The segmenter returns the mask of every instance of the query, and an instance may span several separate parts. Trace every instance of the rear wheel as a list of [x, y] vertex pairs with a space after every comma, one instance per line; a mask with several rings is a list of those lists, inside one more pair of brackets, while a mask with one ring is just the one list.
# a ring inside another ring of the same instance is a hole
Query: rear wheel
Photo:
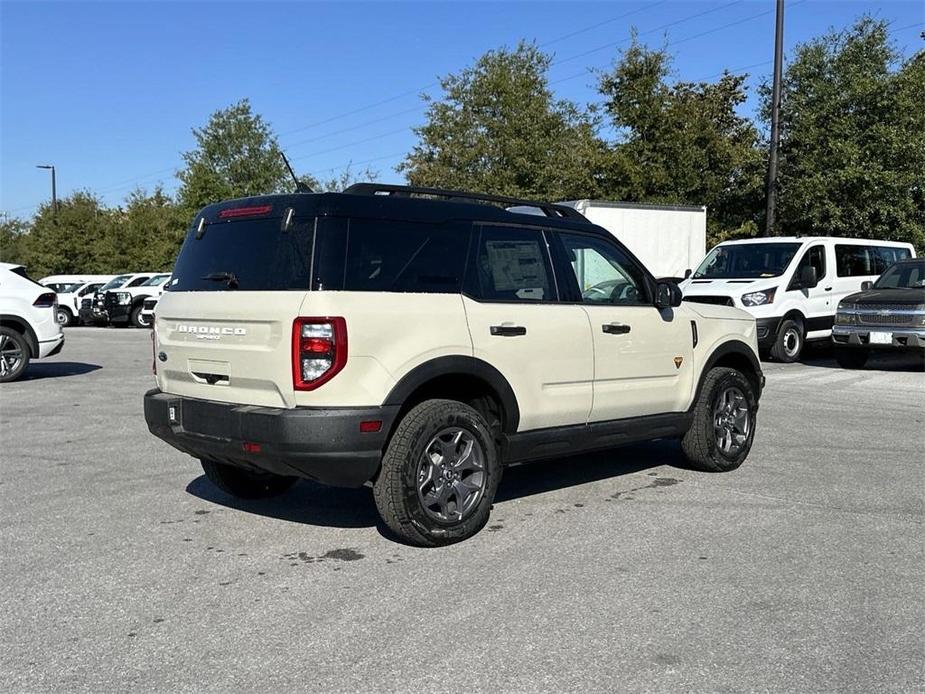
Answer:
[[232, 496], [243, 499], [256, 499], [272, 497], [287, 492], [299, 479], [295, 477], [283, 476], [270, 473], [253, 472], [237, 467], [208, 460], [202, 459], [201, 464], [207, 478], [218, 488]]
[[862, 348], [854, 348], [836, 347], [835, 352], [836, 360], [841, 367], [847, 369], [860, 369], [864, 367], [869, 356], [869, 350]]
[[74, 324], [75, 320], [71, 311], [65, 307], [59, 307], [57, 310], [57, 322], [63, 327], [68, 327]]
[[381, 471], [374, 485], [374, 498], [383, 522], [404, 541], [421, 546], [445, 545], [463, 540], [475, 534], [486, 524], [501, 475], [499, 455], [484, 417], [476, 410], [460, 402], [448, 400], [428, 400], [411, 409], [399, 423], [383, 457]]
[[802, 321], [795, 319], [789, 319], [782, 321], [777, 336], [771, 350], [771, 355], [775, 360], [786, 363], [791, 363], [798, 360], [803, 349], [805, 338]]
[[28, 345], [23, 335], [12, 328], [0, 327], [0, 382], [9, 382], [14, 381], [21, 377], [30, 362], [30, 353]]
[[740, 371], [730, 368], [718, 367], [710, 370], [706, 376], [694, 409], [691, 427], [682, 439], [682, 448], [692, 466], [701, 470], [715, 472], [729, 471], [740, 466], [749, 453], [753, 441], [756, 423], [757, 399], [752, 384]]

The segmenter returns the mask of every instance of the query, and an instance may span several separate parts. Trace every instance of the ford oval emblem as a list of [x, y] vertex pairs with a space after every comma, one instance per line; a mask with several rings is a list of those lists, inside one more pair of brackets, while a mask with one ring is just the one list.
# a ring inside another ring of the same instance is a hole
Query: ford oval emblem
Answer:
[[167, 360], [167, 354], [162, 351], [158, 353], [158, 359], [162, 362], [166, 362]]

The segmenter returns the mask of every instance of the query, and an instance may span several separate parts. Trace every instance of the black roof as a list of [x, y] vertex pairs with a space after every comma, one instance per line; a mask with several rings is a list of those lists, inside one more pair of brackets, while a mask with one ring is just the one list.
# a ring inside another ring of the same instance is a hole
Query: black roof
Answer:
[[[208, 206], [199, 214], [208, 222], [217, 222], [221, 211], [234, 208], [272, 206], [265, 216], [281, 216], [286, 208], [292, 208], [298, 215], [327, 216], [346, 216], [368, 218], [383, 218], [435, 223], [458, 220], [518, 224], [585, 231], [610, 235], [606, 230], [590, 222], [574, 208], [551, 203], [439, 189], [364, 183], [354, 185], [339, 193], [295, 193], [251, 197], [225, 201]], [[507, 207], [529, 208], [537, 213], [524, 210], [510, 211]]]

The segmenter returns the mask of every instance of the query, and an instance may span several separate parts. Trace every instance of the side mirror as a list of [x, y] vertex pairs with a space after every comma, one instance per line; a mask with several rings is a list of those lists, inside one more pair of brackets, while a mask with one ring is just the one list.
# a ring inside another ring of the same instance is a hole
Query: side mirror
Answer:
[[656, 308], [662, 309], [679, 306], [682, 301], [682, 293], [676, 282], [663, 280], [656, 283], [655, 302]]
[[684, 273], [684, 278], [685, 280], [689, 278], [692, 274], [692, 270], [689, 268], [687, 268]]
[[861, 287], [859, 288], [863, 291], [865, 291], [871, 289], [873, 285], [873, 282], [869, 280], [861, 282]]
[[807, 266], [802, 269], [800, 276], [800, 287], [803, 289], [808, 289], [816, 287], [818, 284], [818, 280], [816, 268], [811, 266]]

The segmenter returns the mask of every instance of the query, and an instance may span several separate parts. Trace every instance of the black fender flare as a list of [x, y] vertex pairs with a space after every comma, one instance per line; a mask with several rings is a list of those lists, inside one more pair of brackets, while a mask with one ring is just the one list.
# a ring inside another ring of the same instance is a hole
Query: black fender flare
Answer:
[[152, 297], [149, 295], [141, 295], [133, 298], [132, 305], [133, 309], [139, 306], [143, 306], [145, 300]]
[[690, 409], [695, 406], [700, 396], [707, 373], [724, 357], [731, 355], [745, 358], [752, 367], [754, 374], [754, 384], [756, 391], [756, 397], [759, 398], [764, 385], [764, 376], [758, 358], [752, 349], [745, 343], [739, 340], [729, 340], [718, 345], [710, 354], [705, 361], [700, 373], [696, 391]]
[[22, 331], [30, 349], [32, 358], [37, 358], [39, 354], [39, 344], [36, 335], [28, 321], [16, 315], [8, 314], [0, 314], [0, 325], [11, 323], [22, 328]]
[[503, 409], [503, 431], [515, 432], [519, 423], [519, 407], [513, 390], [506, 378], [495, 367], [476, 357], [460, 355], [451, 355], [434, 358], [419, 365], [412, 369], [399, 380], [386, 397], [382, 404], [386, 405], [401, 406], [418, 389], [434, 379], [445, 376], [472, 376], [485, 382], [499, 395]]

